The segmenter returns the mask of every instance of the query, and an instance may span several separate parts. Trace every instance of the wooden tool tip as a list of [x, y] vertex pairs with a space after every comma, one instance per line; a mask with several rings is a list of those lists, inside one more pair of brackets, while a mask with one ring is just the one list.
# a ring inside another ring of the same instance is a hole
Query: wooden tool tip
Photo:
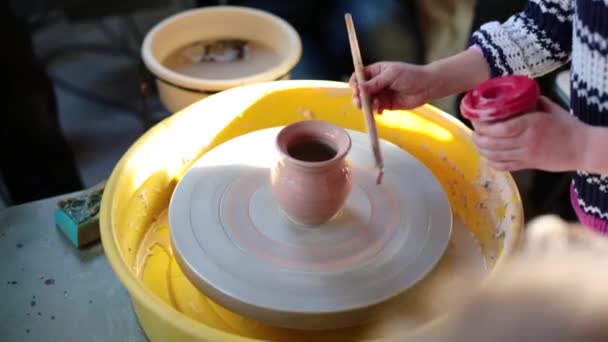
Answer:
[[382, 170], [378, 170], [376, 181], [376, 184], [379, 185], [381, 184], [384, 173], [384, 171]]

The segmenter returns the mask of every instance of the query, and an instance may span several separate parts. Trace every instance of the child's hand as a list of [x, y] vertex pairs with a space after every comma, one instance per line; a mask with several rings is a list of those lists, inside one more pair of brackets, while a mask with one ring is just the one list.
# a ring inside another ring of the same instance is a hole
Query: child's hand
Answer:
[[539, 169], [549, 171], [571, 171], [581, 168], [584, 159], [583, 152], [588, 126], [545, 97], [541, 97], [539, 101], [539, 110], [505, 121], [494, 123], [474, 123], [475, 131], [473, 135], [473, 141], [480, 154], [486, 158], [490, 166], [500, 171], [514, 171], [524, 169]]
[[[435, 87], [437, 82], [432, 67], [415, 65], [399, 62], [379, 62], [365, 67], [364, 71], [367, 81], [361, 85], [362, 90], [370, 95], [373, 110], [379, 114], [386, 109], [390, 110], [395, 109], [409, 109], [417, 107], [424, 104], [430, 100], [430, 92]], [[353, 92], [353, 102], [356, 107], [361, 108], [358, 83], [355, 75], [353, 72], [349, 82]]]

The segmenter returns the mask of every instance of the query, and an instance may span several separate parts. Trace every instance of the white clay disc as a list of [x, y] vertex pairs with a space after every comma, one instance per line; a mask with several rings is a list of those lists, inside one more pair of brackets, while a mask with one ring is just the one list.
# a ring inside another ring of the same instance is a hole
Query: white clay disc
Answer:
[[275, 139], [282, 126], [253, 132], [223, 143], [202, 156], [185, 175], [175, 189], [169, 208], [169, 219], [174, 252], [181, 268], [192, 283], [206, 295], [229, 310], [272, 325], [298, 329], [329, 329], [351, 326], [368, 319], [365, 310], [396, 296], [414, 285], [433, 269], [446, 250], [452, 230], [452, 212], [445, 193], [430, 171], [415, 158], [395, 145], [381, 140], [385, 166], [382, 185], [375, 185], [376, 175], [368, 135], [348, 129], [353, 146], [347, 157], [352, 166], [353, 190], [342, 212], [327, 224], [315, 227], [299, 226], [286, 219], [272, 198], [270, 184], [270, 169], [277, 157]]

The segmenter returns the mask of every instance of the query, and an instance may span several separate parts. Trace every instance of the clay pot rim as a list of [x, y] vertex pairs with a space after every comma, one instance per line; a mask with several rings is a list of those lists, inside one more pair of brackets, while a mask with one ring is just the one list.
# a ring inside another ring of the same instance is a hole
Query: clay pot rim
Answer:
[[[307, 120], [300, 121], [284, 126], [277, 135], [275, 142], [277, 148], [282, 158], [292, 164], [298, 166], [309, 168], [323, 168], [336, 163], [344, 158], [350, 150], [352, 145], [352, 140], [347, 131], [343, 128], [327, 121], [321, 120]], [[305, 161], [294, 158], [287, 152], [288, 141], [285, 140], [291, 132], [297, 132], [297, 130], [302, 130], [299, 134], [310, 136], [330, 145], [336, 150], [336, 154], [333, 158], [323, 161]], [[328, 131], [334, 131], [337, 133], [334, 139], [330, 139], [324, 134]]]

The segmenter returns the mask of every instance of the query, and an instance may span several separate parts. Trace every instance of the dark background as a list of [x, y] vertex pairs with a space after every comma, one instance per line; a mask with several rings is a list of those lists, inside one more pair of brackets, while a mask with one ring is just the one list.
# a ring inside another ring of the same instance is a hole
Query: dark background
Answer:
[[[78, 190], [84, 187], [74, 158], [73, 147], [67, 142], [60, 122], [56, 95], [58, 88], [92, 102], [101, 103], [122, 110], [134, 112], [143, 120], [142, 132], [151, 124], [167, 115], [159, 105], [151, 75], [145, 69], [139, 60], [138, 46], [147, 30], [133, 21], [132, 14], [139, 11], [161, 9], [175, 6], [176, 1], [157, 0], [135, 1], [36, 0], [15, 1], [2, 4], [2, 18], [8, 28], [4, 31], [5, 45], [13, 47], [4, 51], [8, 76], [7, 106], [0, 131], [0, 175], [3, 179], [0, 193], [5, 202], [12, 205]], [[426, 59], [422, 35], [427, 24], [418, 14], [416, 1], [383, 0], [289, 1], [276, 0], [240, 1], [205, 1], [177, 2], [185, 7], [224, 4], [249, 6], [263, 9], [281, 16], [293, 25], [301, 36], [303, 44], [303, 57], [291, 75], [295, 79], [345, 80], [352, 71], [352, 61], [347, 41], [344, 35], [343, 13], [350, 11], [357, 20], [357, 29], [366, 63], [382, 60], [399, 60], [412, 63], [424, 63]], [[111, 47], [80, 46], [92, 53], [124, 55], [133, 61], [132, 74], [136, 80], [130, 92], [145, 98], [137, 104], [126, 104], [118, 97], [111, 98], [97, 94], [89, 87], [77, 87], [67, 81], [72, 75], [66, 73], [52, 78], [48, 70], [52, 60], [66, 53], [66, 49], [54, 51], [45, 55], [38, 54], [31, 37], [57, 20], [74, 25], [83, 22], [97, 21], [109, 17], [121, 18], [118, 25], [124, 34], [114, 32], [102, 26], [103, 32], [116, 43]], [[523, 198], [527, 219], [543, 213], [556, 213], [569, 220], [574, 218], [568, 199], [568, 174], [529, 171], [526, 175], [533, 183]], [[496, 20], [502, 21], [524, 7], [525, 0], [481, 0], [475, 6], [470, 33], [485, 22]], [[555, 93], [552, 73], [540, 79], [544, 94], [566, 105]], [[461, 119], [457, 106], [443, 109]], [[146, 85], [145, 92], [141, 92], [141, 84]]]

